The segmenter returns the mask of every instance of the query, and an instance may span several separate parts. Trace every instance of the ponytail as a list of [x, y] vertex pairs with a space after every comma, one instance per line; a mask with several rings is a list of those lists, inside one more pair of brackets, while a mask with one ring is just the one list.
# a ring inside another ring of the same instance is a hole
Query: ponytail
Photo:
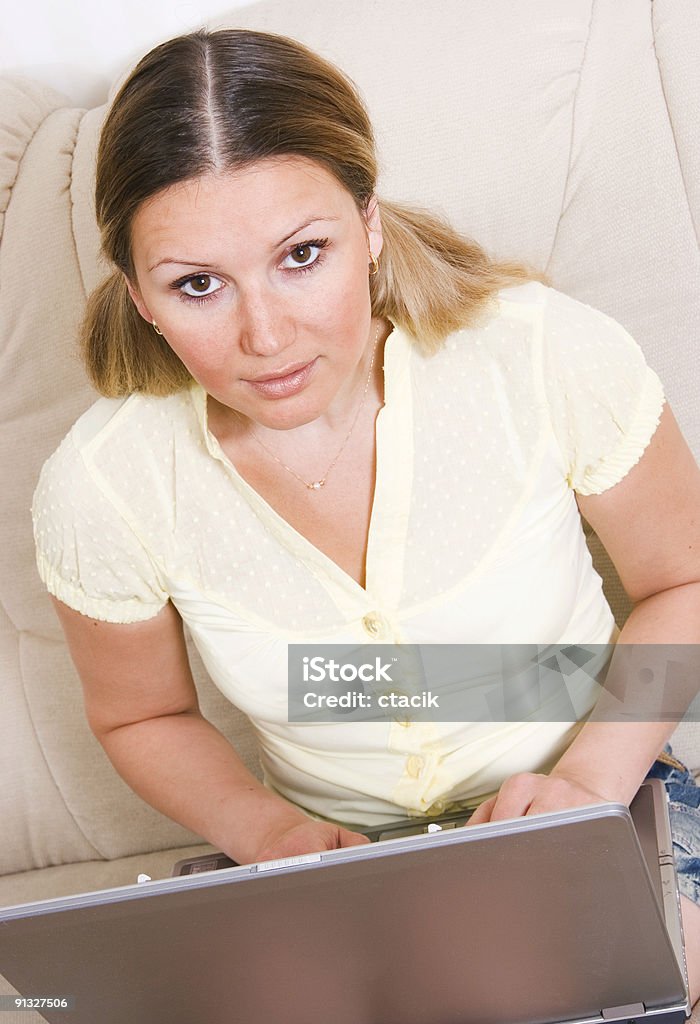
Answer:
[[432, 214], [388, 201], [378, 200], [384, 243], [377, 273], [370, 278], [373, 316], [390, 319], [415, 338], [418, 345], [426, 353], [434, 353], [449, 334], [461, 328], [475, 326], [484, 321], [499, 289], [533, 280], [546, 281], [544, 275], [520, 262], [494, 260], [475, 242], [459, 234], [446, 222]]
[[123, 272], [115, 271], [98, 286], [89, 297], [80, 333], [80, 352], [90, 380], [101, 395], [108, 397], [121, 397], [137, 391], [160, 396], [171, 394], [188, 386], [192, 380], [190, 373], [161, 336], [142, 318], [129, 294]]

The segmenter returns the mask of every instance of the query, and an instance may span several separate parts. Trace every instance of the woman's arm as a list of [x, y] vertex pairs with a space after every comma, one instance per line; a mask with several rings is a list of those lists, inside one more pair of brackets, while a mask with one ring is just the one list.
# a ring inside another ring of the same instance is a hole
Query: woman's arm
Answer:
[[[497, 795], [479, 806], [470, 823], [520, 816], [608, 800], [629, 803], [659, 752], [676, 727], [682, 713], [700, 688], [700, 586], [700, 472], [668, 405], [664, 406], [659, 426], [641, 459], [618, 484], [599, 495], [577, 496], [578, 509], [595, 530], [609, 554], [634, 607], [618, 638], [618, 645], [679, 645], [679, 660], [684, 663], [686, 680], [695, 664], [694, 685], [670, 701], [671, 720], [615, 721], [611, 708], [621, 706], [609, 697], [627, 685], [628, 696], [624, 706], [637, 712], [644, 702], [643, 683], [623, 677], [632, 663], [644, 668], [646, 657], [643, 647], [632, 647], [629, 659], [624, 651], [615, 651], [602, 696], [590, 718], [548, 776], [524, 772], [506, 780]], [[648, 658], [653, 666], [661, 650], [652, 650]]]
[[122, 625], [89, 618], [52, 598], [82, 683], [88, 724], [120, 775], [146, 802], [193, 831], [240, 863], [293, 855], [366, 842], [365, 837], [328, 823], [313, 821], [298, 808], [266, 789], [247, 769], [227, 740], [201, 714], [187, 656], [181, 620], [172, 603], [146, 622]]

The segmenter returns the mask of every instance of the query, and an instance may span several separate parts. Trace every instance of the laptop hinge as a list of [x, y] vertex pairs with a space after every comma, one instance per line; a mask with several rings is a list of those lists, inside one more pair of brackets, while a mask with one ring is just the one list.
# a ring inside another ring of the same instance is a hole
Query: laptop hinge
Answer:
[[645, 1014], [646, 1010], [644, 1003], [638, 1003], [634, 1004], [630, 1004], [614, 1007], [604, 1008], [601, 1012], [603, 1019], [618, 1019], [623, 1018], [631, 1019]]

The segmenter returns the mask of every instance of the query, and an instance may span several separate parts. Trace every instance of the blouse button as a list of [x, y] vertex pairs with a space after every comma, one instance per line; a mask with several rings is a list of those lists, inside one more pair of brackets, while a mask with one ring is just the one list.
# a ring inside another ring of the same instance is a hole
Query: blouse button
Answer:
[[413, 755], [406, 761], [406, 769], [408, 774], [413, 778], [418, 778], [422, 769], [423, 769], [425, 762], [423, 758], [419, 756]]
[[370, 636], [375, 637], [380, 633], [382, 625], [380, 617], [376, 613], [372, 612], [365, 615], [362, 620], [362, 624], [365, 631]]

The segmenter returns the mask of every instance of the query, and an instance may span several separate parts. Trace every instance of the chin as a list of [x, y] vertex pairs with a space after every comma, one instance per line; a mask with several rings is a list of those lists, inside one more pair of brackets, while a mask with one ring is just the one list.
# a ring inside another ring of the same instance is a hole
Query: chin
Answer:
[[276, 430], [289, 430], [304, 426], [316, 420], [323, 410], [315, 411], [291, 411], [284, 413], [280, 410], [280, 414], [276, 415], [274, 413], [266, 415], [263, 413], [250, 418], [255, 423], [266, 428]]

